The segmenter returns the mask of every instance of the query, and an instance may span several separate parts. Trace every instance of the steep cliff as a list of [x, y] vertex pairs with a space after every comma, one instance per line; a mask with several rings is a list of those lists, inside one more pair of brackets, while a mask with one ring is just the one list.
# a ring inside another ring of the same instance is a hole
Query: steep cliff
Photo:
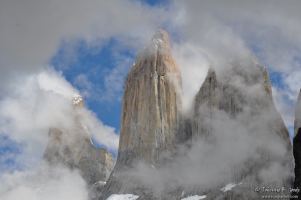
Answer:
[[[295, 175], [294, 188], [297, 189], [301, 189], [301, 128], [299, 128], [297, 133], [293, 140], [293, 153], [295, 161], [295, 170], [294, 168]], [[298, 195], [300, 200], [301, 196], [300, 191], [298, 192], [294, 192], [294, 195]]]
[[131, 183], [125, 181], [125, 178], [117, 180], [116, 176], [127, 169], [137, 165], [140, 162], [148, 163], [155, 167], [162, 165], [172, 158], [173, 151], [178, 143], [185, 137], [180, 130], [181, 118], [181, 105], [182, 85], [180, 72], [171, 54], [168, 34], [163, 30], [158, 30], [149, 43], [138, 55], [127, 76], [124, 87], [120, 129], [120, 137], [117, 164], [106, 186], [106, 192], [105, 197], [113, 193], [131, 193], [135, 190], [135, 194], [146, 192], [144, 189], [136, 189], [144, 186], [133, 186], [135, 181]]
[[[66, 167], [72, 170], [78, 170], [83, 178], [89, 186], [92, 185], [100, 191], [101, 182], [106, 182], [115, 165], [114, 160], [114, 156], [105, 149], [101, 148], [99, 149], [94, 147], [88, 132], [88, 128], [81, 122], [82, 115], [81, 117], [78, 113], [74, 118], [72, 126], [68, 127], [55, 127], [49, 129], [49, 137], [47, 147], [44, 154], [44, 160], [50, 167]], [[82, 98], [78, 95], [75, 95], [73, 101], [74, 99], [74, 107], [75, 111], [83, 106]]]
[[[295, 125], [294, 123], [295, 136], [293, 140], [293, 153], [295, 161], [295, 170], [294, 168], [295, 175], [294, 188], [298, 188], [301, 189], [301, 90], [300, 92], [296, 103], [295, 116]], [[299, 196], [299, 200], [301, 197], [301, 192], [295, 192], [295, 194]]]
[[[228, 167], [232, 168], [231, 176], [234, 183], [243, 182], [244, 187], [250, 191], [254, 191], [256, 187], [267, 186], [275, 188], [281, 187], [290, 188], [292, 183], [292, 172], [293, 166], [292, 147], [288, 131], [284, 123], [273, 102], [271, 84], [267, 70], [259, 64], [258, 59], [251, 55], [246, 55], [246, 58], [236, 59], [228, 63], [226, 67], [216, 66], [210, 68], [206, 78], [195, 98], [195, 113], [192, 128], [192, 135], [195, 140], [199, 139], [216, 146], [212, 148], [226, 147], [229, 143], [229, 159], [234, 161]], [[233, 198], [241, 196], [248, 199], [252, 198], [256, 199], [256, 191], [251, 194], [247, 194], [242, 191], [237, 191]], [[239, 160], [232, 158], [233, 152], [240, 152], [241, 159]], [[267, 176], [268, 173], [274, 174], [275, 178], [271, 178], [271, 175]], [[229, 142], [229, 138], [235, 141], [235, 143]], [[271, 167], [274, 165], [278, 167]]]
[[121, 121], [120, 140], [118, 154], [118, 163], [123, 159], [123, 164], [127, 164], [131, 165], [132, 163], [126, 161], [128, 153], [134, 154], [137, 161], [141, 160], [146, 162], [155, 164], [159, 158], [161, 153], [167, 150], [171, 151], [177, 142], [178, 126], [180, 120], [181, 102], [181, 76], [178, 68], [170, 53], [170, 48], [168, 34], [162, 30], [158, 30], [152, 39], [147, 48], [140, 52], [136, 59], [135, 63], [131, 68], [125, 82], [123, 101], [122, 106]]
[[301, 126], [301, 89], [296, 103], [295, 114], [294, 129], [294, 135], [295, 137], [298, 132], [298, 130]]
[[[139, 53], [126, 78], [122, 105], [120, 138], [117, 163], [108, 181], [98, 199], [105, 200], [112, 195], [122, 194], [135, 195], [139, 199], [158, 200], [179, 200], [192, 195], [196, 198], [217, 199], [260, 199], [263, 192], [267, 195], [279, 195], [273, 191], [263, 191], [264, 186], [275, 189], [284, 187], [286, 191], [280, 195], [288, 195], [288, 189], [292, 187], [293, 165], [292, 146], [287, 129], [273, 102], [271, 85], [268, 72], [252, 54], [247, 54], [243, 57], [237, 58], [232, 61], [224, 61], [222, 65], [213, 65], [209, 70], [206, 78], [195, 98], [193, 119], [185, 119], [181, 113], [181, 77], [180, 72], [171, 55], [168, 34], [162, 30], [158, 30], [146, 48]], [[187, 140], [189, 145], [183, 145]]]

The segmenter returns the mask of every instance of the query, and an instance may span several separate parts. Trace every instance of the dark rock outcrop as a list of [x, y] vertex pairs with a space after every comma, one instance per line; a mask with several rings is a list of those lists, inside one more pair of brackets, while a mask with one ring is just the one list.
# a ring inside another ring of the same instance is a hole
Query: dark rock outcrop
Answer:
[[[295, 162], [295, 167], [294, 171], [295, 173], [295, 177], [294, 188], [297, 189], [301, 189], [301, 128], [299, 128], [297, 133], [293, 140], [293, 151]], [[297, 195], [298, 195], [299, 198], [297, 199], [301, 199], [301, 195], [300, 192], [295, 192], [292, 194]]]
[[[300, 92], [296, 103], [295, 116], [295, 121], [294, 125], [295, 135], [293, 141], [293, 153], [295, 161], [295, 170], [294, 168], [295, 175], [294, 188], [297, 189], [301, 189], [301, 90]], [[298, 195], [299, 199], [301, 199], [301, 191], [297, 192], [292, 193], [295, 195]]]
[[301, 89], [296, 103], [295, 114], [294, 129], [294, 136], [296, 136], [296, 133], [297, 135], [299, 129], [301, 126]]

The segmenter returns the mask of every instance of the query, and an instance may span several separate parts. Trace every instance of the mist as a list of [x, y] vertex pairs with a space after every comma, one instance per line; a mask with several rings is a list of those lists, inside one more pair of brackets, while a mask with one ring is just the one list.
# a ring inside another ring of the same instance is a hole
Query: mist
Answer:
[[[0, 194], [2, 200], [12, 200], [10, 199], [19, 200], [25, 199], [38, 200], [42, 199], [51, 200], [55, 199], [62, 200], [70, 199], [79, 200], [88, 200], [88, 192], [86, 182], [82, 178], [79, 172], [75, 170], [71, 171], [71, 170], [63, 166], [56, 166], [58, 167], [49, 166], [45, 163], [42, 164], [39, 174], [37, 171], [33, 172], [16, 172], [13, 174], [3, 174], [1, 177], [1, 190]], [[23, 176], [26, 174], [26, 178]]]
[[[173, 1], [153, 6], [137, 1], [116, 1], [112, 2], [102, 1], [76, 2], [68, 0], [36, 3], [30, 0], [20, 2], [10, 1], [0, 1], [0, 147], [4, 149], [0, 162], [1, 168], [0, 180], [1, 188], [6, 188], [3, 199], [15, 199], [28, 197], [34, 199], [45, 199], [46, 192], [52, 199], [69, 198], [62, 192], [58, 192], [56, 197], [46, 191], [39, 192], [27, 184], [42, 165], [42, 156], [47, 144], [49, 128], [63, 125], [67, 130], [73, 123], [71, 119], [76, 115], [72, 101], [73, 94], [80, 94], [88, 100], [95, 99], [106, 99], [102, 103], [119, 101], [122, 97], [122, 85], [124, 76], [129, 68], [124, 65], [132, 62], [132, 57], [127, 55], [121, 56], [112, 69], [104, 73], [106, 88], [96, 88], [97, 84], [87, 79], [88, 68], [84, 68], [74, 82], [68, 82], [63, 71], [72, 68], [72, 62], [78, 63], [76, 50], [81, 42], [89, 53], [100, 52], [112, 39], [118, 44], [112, 48], [117, 55], [122, 55], [124, 49], [135, 55], [149, 40], [157, 28], [162, 28], [168, 31], [170, 35], [172, 55], [177, 62], [181, 71], [183, 83], [183, 110], [188, 117], [193, 118], [192, 106], [195, 97], [206, 77], [209, 67], [227, 68], [227, 62], [250, 53], [254, 54], [272, 75], [272, 88], [275, 105], [282, 116], [286, 126], [292, 129], [294, 119], [295, 103], [301, 86], [300, 79], [300, 53], [301, 48], [300, 1], [285, 2], [279, 1], [256, 1], [244, 2], [233, 0], [225, 2], [219, 1]], [[213, 144], [202, 138], [196, 140], [188, 151], [185, 147], [179, 147], [179, 158], [175, 160], [173, 165], [157, 170], [142, 163], [137, 170], [138, 179], [150, 180], [144, 183], [154, 186], [159, 194], [165, 189], [164, 184], [169, 184], [171, 189], [189, 186], [195, 184], [205, 189], [212, 186], [221, 187], [234, 180], [229, 170], [239, 162], [247, 162], [249, 158], [258, 161], [260, 155], [254, 147], [265, 149], [277, 158], [287, 152], [279, 140], [270, 136], [267, 127], [257, 127], [258, 123], [265, 122], [276, 113], [268, 111], [258, 119], [250, 117], [248, 107], [244, 111], [236, 120], [222, 111], [214, 111], [214, 117], [209, 120], [216, 125], [212, 131]], [[96, 142], [116, 154], [118, 146], [118, 130], [102, 122], [92, 108], [84, 108], [82, 114], [91, 136]], [[77, 172], [64, 169], [57, 169], [67, 175], [49, 182], [45, 185], [58, 191], [68, 190], [72, 187], [78, 196], [70, 196], [70, 199], [86, 198], [86, 187]], [[282, 162], [274, 162], [257, 175], [263, 180], [271, 180], [275, 173], [283, 170]], [[256, 95], [256, 84], [251, 88], [246, 88], [238, 76], [235, 85], [242, 85], [241, 90], [246, 90], [249, 96]], [[58, 54], [63, 55], [58, 67], [52, 67], [51, 60]], [[292, 176], [284, 173], [282, 178]]]
[[[246, 189], [240, 193], [252, 193], [255, 187], [269, 186], [278, 187], [288, 186], [293, 177], [293, 162], [291, 141], [281, 116], [276, 109], [272, 97], [271, 91], [267, 91], [269, 86], [264, 73], [264, 69], [251, 53], [246, 56], [238, 57], [231, 61], [227, 60], [221, 65], [214, 63], [208, 73], [209, 75], [212, 70], [216, 71], [218, 89], [213, 93], [221, 104], [229, 94], [238, 111], [234, 113], [224, 107], [219, 108], [212, 105], [205, 100], [198, 110], [194, 110], [195, 103], [190, 103], [191, 107], [184, 111], [184, 115], [191, 119], [192, 126], [199, 126], [199, 129], [192, 128], [192, 140], [187, 144], [179, 145], [169, 163], [165, 164], [150, 164], [142, 162], [128, 172], [121, 172], [120, 178], [126, 180], [131, 177], [129, 181], [135, 182], [151, 189], [157, 198], [176, 192], [179, 196], [184, 194], [205, 195], [211, 192], [220, 190], [231, 183]], [[185, 98], [185, 86], [183, 100], [191, 98], [188, 94]], [[193, 102], [198, 98], [194, 97]], [[227, 87], [225, 91], [221, 89]], [[187, 110], [192, 113], [187, 114]]]
[[[19, 80], [22, 84], [18, 82], [13, 83], [9, 86], [14, 89], [12, 93], [1, 99], [0, 104], [1, 112], [0, 116], [2, 137], [8, 138], [6, 143], [1, 144], [2, 148], [9, 149], [19, 149], [13, 151], [5, 156], [1, 157], [1, 170], [0, 181], [1, 189], [0, 193], [1, 199], [35, 199], [88, 199], [87, 186], [80, 173], [62, 166], [50, 167], [42, 161], [48, 139], [49, 128], [57, 127], [71, 132], [75, 127], [74, 120], [79, 114], [75, 108], [73, 102], [73, 96], [79, 92], [62, 77], [61, 73], [57, 72], [49, 66], [45, 71], [28, 76]], [[92, 137], [96, 143], [114, 152], [118, 146], [118, 136], [114, 128], [103, 124], [96, 116], [94, 112], [83, 107], [80, 111], [83, 121], [89, 128], [87, 137]], [[53, 171], [56, 177], [49, 177], [46, 172]], [[70, 135], [66, 142], [70, 142], [74, 136]], [[33, 183], [36, 179], [40, 180], [34, 184]]]

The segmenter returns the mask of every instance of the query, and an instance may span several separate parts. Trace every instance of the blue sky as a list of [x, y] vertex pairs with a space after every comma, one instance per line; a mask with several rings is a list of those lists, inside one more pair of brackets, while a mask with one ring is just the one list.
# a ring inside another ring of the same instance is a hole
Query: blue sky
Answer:
[[[76, 83], [76, 79], [79, 75], [83, 75], [87, 76], [88, 80], [93, 84], [93, 91], [94, 89], [96, 94], [98, 92], [104, 95], [104, 91], [111, 88], [105, 88], [104, 77], [106, 74], [106, 72], [116, 67], [115, 59], [111, 47], [113, 42], [109, 42], [106, 46], [96, 52], [94, 50], [84, 49], [81, 44], [77, 49], [76, 52], [77, 61], [69, 63], [59, 53], [53, 57], [51, 64], [58, 70], [62, 70], [63, 71], [63, 75], [68, 82], [73, 83], [81, 92], [88, 88], [84, 85]], [[117, 129], [119, 129], [119, 124], [121, 105], [120, 97], [122, 94], [122, 90], [116, 94], [118, 96], [112, 99], [108, 100], [102, 100], [102, 97], [99, 96], [95, 97], [84, 97], [85, 106], [93, 110], [97, 115], [104, 123]], [[67, 62], [68, 68], [63, 70], [60, 68], [60, 63], [64, 62], [63, 63]], [[134, 58], [133, 55], [129, 55], [130, 59], [134, 62]], [[122, 80], [125, 78], [126, 74], [123, 75]]]
[[301, 46], [300, 2], [294, 1], [287, 3], [280, 1], [260, 1], [244, 2], [233, 0], [229, 2], [219, 1], [162, 1], [130, 0], [75, 2], [69, 0], [34, 3], [30, 0], [25, 0], [18, 4], [13, 0], [0, 2], [0, 148], [0, 187], [9, 185], [3, 176], [17, 172], [30, 171], [36, 169], [42, 158], [47, 142], [49, 127], [63, 120], [63, 110], [67, 112], [69, 108], [66, 104], [73, 93], [80, 93], [84, 99], [88, 121], [96, 146], [108, 148], [116, 157], [124, 79], [139, 50], [144, 47], [158, 28], [163, 28], [169, 32], [173, 55], [181, 70], [186, 101], [189, 103], [205, 78], [210, 62], [226, 57], [232, 58], [250, 50], [269, 71], [273, 88], [274, 101], [293, 137], [294, 106], [301, 86], [300, 54]]

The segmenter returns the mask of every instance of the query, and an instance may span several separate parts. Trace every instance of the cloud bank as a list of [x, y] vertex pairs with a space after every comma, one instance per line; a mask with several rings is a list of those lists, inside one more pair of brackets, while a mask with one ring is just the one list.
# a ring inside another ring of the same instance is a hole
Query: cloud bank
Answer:
[[[301, 28], [300, 19], [300, 12], [301, 2], [293, 0], [289, 2], [277, 1], [253, 1], [245, 2], [234, 0], [225, 2], [219, 1], [170, 1], [166, 4], [153, 7], [135, 0], [99, 1], [94, 0], [86, 2], [65, 0], [51, 2], [27, 0], [20, 2], [13, 0], [5, 0], [0, 2], [0, 128], [1, 142], [0, 146], [7, 150], [0, 160], [2, 179], [7, 173], [23, 180], [35, 169], [39, 166], [42, 154], [46, 146], [48, 128], [63, 121], [68, 127], [68, 113], [72, 113], [71, 94], [79, 92], [74, 86], [83, 88], [83, 97], [92, 98], [102, 91], [93, 90], [95, 83], [91, 83], [85, 75], [79, 75], [72, 85], [65, 80], [63, 74], [49, 67], [49, 62], [60, 51], [64, 58], [61, 62], [61, 70], [71, 67], [67, 63], [77, 60], [75, 50], [79, 42], [83, 42], [86, 49], [98, 51], [106, 45], [111, 38], [115, 39], [117, 44], [114, 48], [117, 53], [126, 49], [134, 55], [144, 46], [157, 28], [165, 28], [170, 34], [172, 45], [172, 53], [182, 72], [185, 99], [183, 104], [188, 110], [196, 92], [200, 88], [209, 67], [213, 63], [222, 63], [225, 58], [230, 60], [251, 51], [270, 72], [277, 75], [273, 88], [273, 94], [276, 106], [282, 115], [287, 126], [292, 127], [294, 116], [294, 105], [301, 85], [299, 77], [300, 73]], [[116, 151], [118, 140], [115, 129], [102, 123], [91, 110], [85, 110], [86, 122], [93, 137], [101, 144], [111, 150]], [[122, 85], [130, 58], [120, 56], [114, 68], [105, 72], [105, 96], [101, 98], [121, 99]], [[30, 190], [20, 188], [21, 193], [32, 195]], [[16, 186], [23, 181], [16, 181]]]

